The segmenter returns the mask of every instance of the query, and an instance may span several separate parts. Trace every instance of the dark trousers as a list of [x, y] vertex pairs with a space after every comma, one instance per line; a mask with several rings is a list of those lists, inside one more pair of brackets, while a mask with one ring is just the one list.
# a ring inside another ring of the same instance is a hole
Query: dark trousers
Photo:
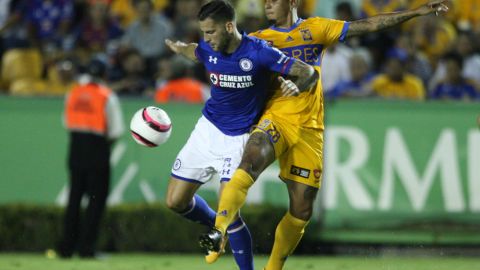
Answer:
[[[64, 219], [64, 234], [61, 248], [61, 252], [66, 256], [71, 256], [76, 248], [81, 256], [93, 256], [95, 251], [95, 247], [98, 234], [100, 221], [104, 211], [109, 188], [110, 168], [106, 168], [93, 170], [79, 169], [71, 169], [70, 174], [70, 182], [71, 186], [67, 209]], [[82, 223], [80, 217], [81, 202], [84, 194], [88, 194], [88, 205]]]
[[[69, 172], [70, 176], [70, 190], [68, 202], [64, 219], [64, 225], [63, 236], [59, 248], [60, 255], [64, 257], [70, 257], [77, 250], [80, 256], [86, 257], [90, 257], [94, 255], [99, 229], [100, 222], [103, 215], [109, 190], [110, 174], [110, 167], [108, 163], [108, 159], [109, 153], [105, 154], [102, 162], [94, 162], [97, 164], [88, 164], [88, 162], [81, 162], [82, 158], [82, 153], [85, 140], [91, 142], [92, 138], [88, 136], [72, 136], [70, 152]], [[88, 205], [83, 219], [80, 218], [81, 214], [81, 204], [83, 196], [88, 194]], [[89, 154], [95, 154], [94, 147]], [[98, 138], [93, 138], [94, 142]], [[81, 150], [77, 150], [80, 145]], [[96, 159], [92, 157], [88, 160]]]

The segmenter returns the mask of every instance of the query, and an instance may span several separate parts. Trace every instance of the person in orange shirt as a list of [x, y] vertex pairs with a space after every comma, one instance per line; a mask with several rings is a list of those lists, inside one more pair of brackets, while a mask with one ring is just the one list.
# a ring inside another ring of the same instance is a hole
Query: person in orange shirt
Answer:
[[[106, 65], [98, 60], [92, 60], [87, 67], [88, 75], [84, 77], [79, 85], [73, 88], [66, 97], [64, 117], [65, 125], [68, 130], [70, 139], [68, 161], [70, 184], [70, 190], [68, 202], [64, 219], [63, 236], [58, 248], [58, 254], [64, 258], [70, 258], [76, 250], [81, 257], [90, 258], [95, 256], [95, 247], [99, 229], [100, 220], [104, 211], [109, 188], [110, 176], [110, 149], [112, 142], [121, 136], [124, 130], [124, 126], [119, 102], [115, 94], [107, 86], [103, 85], [101, 80], [106, 73]], [[84, 222], [80, 223], [80, 207], [82, 198], [87, 193], [89, 197], [89, 201]], [[84, 224], [81, 229], [79, 224]]]
[[162, 59], [159, 65], [160, 73], [168, 73], [166, 82], [157, 88], [154, 99], [158, 103], [176, 102], [197, 103], [202, 103], [210, 97], [210, 91], [208, 86], [193, 78], [189, 72], [193, 66], [189, 61], [180, 56], [175, 56], [170, 59]]
[[414, 75], [410, 74], [405, 71], [406, 55], [401, 55], [402, 51], [394, 50], [397, 52], [391, 52], [386, 64], [385, 73], [375, 77], [372, 82], [372, 89], [375, 94], [381, 97], [385, 98], [400, 99], [421, 100], [425, 99], [425, 91], [422, 80]]

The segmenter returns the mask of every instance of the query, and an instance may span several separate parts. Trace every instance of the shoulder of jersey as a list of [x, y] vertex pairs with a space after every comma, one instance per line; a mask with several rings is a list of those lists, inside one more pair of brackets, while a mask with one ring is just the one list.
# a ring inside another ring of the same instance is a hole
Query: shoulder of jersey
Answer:
[[306, 19], [305, 19], [302, 24], [299, 25], [305, 24], [308, 25], [314, 24], [318, 24], [326, 22], [331, 20], [331, 19], [320, 17], [311, 17]]
[[268, 46], [268, 43], [266, 41], [255, 36], [250, 36], [249, 34], [248, 39], [252, 41], [251, 42], [252, 46], [257, 49], [264, 48], [262, 47]]

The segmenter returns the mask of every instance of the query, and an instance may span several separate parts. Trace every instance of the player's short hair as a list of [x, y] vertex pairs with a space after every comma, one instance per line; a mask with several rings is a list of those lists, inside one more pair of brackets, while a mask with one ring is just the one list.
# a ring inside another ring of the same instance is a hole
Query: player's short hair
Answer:
[[231, 21], [235, 20], [235, 12], [233, 7], [228, 1], [224, 0], [214, 0], [202, 6], [197, 16], [198, 20], [202, 21], [209, 18], [216, 22], [224, 22]]

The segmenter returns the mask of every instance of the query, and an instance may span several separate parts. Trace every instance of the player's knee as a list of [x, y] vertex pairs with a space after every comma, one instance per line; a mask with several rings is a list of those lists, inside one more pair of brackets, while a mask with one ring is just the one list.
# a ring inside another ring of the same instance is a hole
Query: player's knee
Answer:
[[169, 196], [167, 196], [166, 202], [166, 206], [171, 210], [177, 213], [181, 213], [185, 211], [189, 205], [190, 201], [186, 200], [182, 198], [178, 198]]
[[311, 208], [298, 208], [292, 207], [290, 210], [291, 215], [297, 218], [302, 220], [307, 221], [311, 219], [313, 213], [313, 209]]

